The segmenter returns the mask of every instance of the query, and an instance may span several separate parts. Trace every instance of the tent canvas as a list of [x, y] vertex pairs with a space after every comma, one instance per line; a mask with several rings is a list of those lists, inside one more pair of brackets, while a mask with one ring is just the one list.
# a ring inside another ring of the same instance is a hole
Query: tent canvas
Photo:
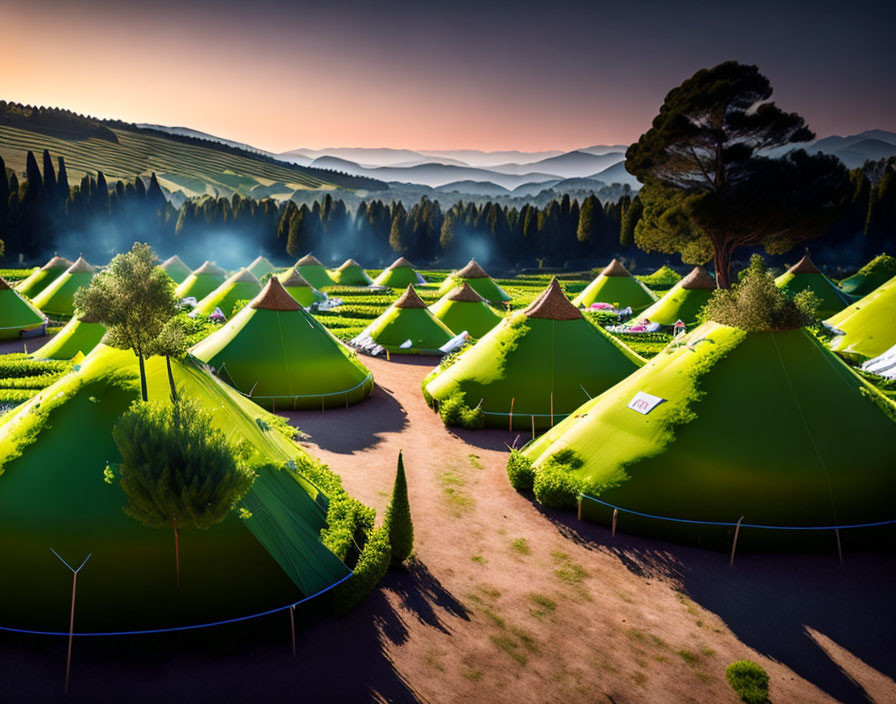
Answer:
[[501, 322], [503, 316], [493, 310], [468, 282], [465, 282], [451, 290], [430, 307], [431, 313], [456, 334], [467, 331], [473, 338], [480, 338]]
[[98, 270], [80, 257], [62, 275], [57, 278], [38, 295], [33, 300], [34, 305], [49, 316], [68, 318], [74, 314], [74, 295], [77, 290], [88, 285]]
[[176, 254], [163, 262], [160, 266], [177, 285], [181, 283], [193, 272]]
[[358, 262], [353, 259], [348, 259], [337, 269], [329, 272], [330, 276], [338, 285], [351, 286], [369, 286], [373, 284], [373, 280], [368, 275]]
[[47, 319], [42, 312], [20, 293], [11, 287], [4, 278], [0, 277], [0, 340], [7, 339], [15, 339], [26, 333], [36, 331], [46, 325]]
[[410, 285], [417, 285], [419, 282], [418, 274], [414, 269], [413, 264], [404, 257], [400, 257], [378, 275], [374, 280], [374, 285], [385, 286], [398, 289], [403, 289]]
[[896, 258], [885, 254], [881, 254], [870, 261], [855, 274], [841, 281], [840, 288], [843, 292], [855, 298], [867, 295], [896, 275]]
[[175, 295], [180, 299], [192, 297], [198, 301], [208, 295], [224, 282], [227, 276], [225, 271], [211, 262], [207, 261], [195, 270], [182, 282], [175, 288]]
[[31, 355], [33, 359], [57, 359], [66, 360], [74, 358], [79, 353], [87, 355], [100, 343], [106, 331], [105, 327], [92, 319], [87, 319], [83, 316], [76, 314], [52, 339]]
[[615, 259], [590, 284], [573, 299], [573, 304], [580, 307], [589, 307], [594, 303], [605, 303], [621, 309], [629, 307], [636, 313], [641, 312], [657, 300], [654, 294], [645, 286], [631, 275], [619, 261]]
[[[352, 343], [364, 349], [370, 341], [393, 354], [420, 354], [441, 355], [439, 348], [456, 335], [449, 328], [432, 314], [418, 295], [413, 286], [409, 284], [405, 292], [363, 331]], [[407, 340], [411, 340], [411, 347], [401, 347]]]
[[800, 261], [775, 280], [776, 285], [790, 297], [807, 290], [811, 291], [817, 296], [819, 303], [817, 314], [820, 318], [825, 319], [845, 308], [850, 302], [843, 292], [815, 266], [807, 253]]
[[[0, 558], [9, 566], [0, 582], [0, 618], [5, 626], [58, 630], [68, 617], [68, 600], [60, 598], [61, 583], [69, 576], [48, 553], [48, 545], [73, 560], [92, 553], [88, 577], [78, 584], [78, 630], [120, 630], [185, 625], [246, 615], [320, 591], [348, 574], [347, 567], [322, 545], [319, 534], [326, 518], [315, 487], [286, 468], [286, 462], [306, 453], [275, 428], [272, 417], [205, 371], [198, 362], [171, 360], [179, 395], [196, 401], [212, 415], [213, 423], [234, 442], [245, 441], [258, 468], [255, 483], [243, 503], [252, 515], [239, 516], [236, 512], [208, 530], [181, 529], [181, 588], [175, 587], [171, 531], [147, 528], [122, 513], [126, 498], [117, 482], [106, 484], [102, 468], [119, 457], [110, 430], [140, 391], [133, 354], [100, 346], [81, 363], [79, 371], [70, 373], [0, 420], [0, 456], [5, 460], [0, 480], [0, 527], [6, 539], [0, 542]], [[164, 359], [155, 357], [146, 360], [150, 400], [166, 403], [170, 397]]]
[[[754, 524], [792, 526], [829, 526], [895, 518], [891, 498], [896, 487], [894, 405], [859, 377], [806, 330], [749, 333], [709, 321], [668, 347], [627, 379], [576, 410], [574, 414], [523, 449], [538, 472], [555, 462], [570, 472], [585, 493], [630, 510], [679, 519], [736, 522], [741, 515]], [[633, 411], [628, 404], [642, 392], [665, 400], [646, 415]], [[644, 529], [665, 535], [675, 528], [668, 523], [645, 519]], [[626, 526], [638, 525], [637, 517], [625, 514]]]
[[513, 427], [524, 429], [550, 427], [589, 399], [625, 378], [643, 364], [643, 360], [586, 319], [566, 298], [556, 279], [528, 309], [510, 315], [471, 347], [465, 350], [451, 366], [434, 372], [425, 383], [426, 391], [439, 402], [463, 393], [465, 404], [472, 408], [480, 404], [489, 426], [508, 427], [513, 413]]
[[294, 267], [278, 277], [284, 288], [302, 307], [307, 308], [316, 302], [320, 303], [327, 299], [326, 294], [314, 288], [298, 273], [297, 269]]
[[227, 279], [214, 290], [198, 302], [194, 310], [201, 314], [211, 316], [218, 308], [226, 318], [231, 317], [235, 304], [241, 300], [252, 300], [261, 290], [261, 285], [256, 277], [247, 269], [243, 269]]
[[471, 259], [469, 263], [461, 269], [454, 272], [445, 279], [439, 289], [439, 294], [446, 294], [456, 287], [466, 283], [485, 300], [493, 304], [498, 304], [511, 300], [510, 296], [502, 290], [477, 262]]
[[663, 296], [655, 303], [639, 314], [638, 319], [646, 319], [664, 326], [674, 326], [679, 319], [687, 325], [692, 325], [697, 322], [699, 312], [707, 302], [716, 288], [715, 280], [701, 267], [695, 267], [686, 277], [680, 280]]
[[878, 356], [896, 343], [896, 301], [896, 276], [863, 298], [831, 317], [826, 322], [833, 327], [846, 333], [830, 341], [831, 350], [867, 358]]
[[311, 254], [308, 254], [299, 259], [294, 267], [311, 286], [319, 290], [329, 286], [334, 286], [335, 282], [321, 262]]
[[269, 260], [267, 260], [264, 256], [259, 256], [246, 268], [259, 280], [266, 275], [272, 274], [278, 270]]
[[308, 408], [341, 407], [366, 399], [373, 390], [373, 376], [364, 365], [325, 328], [287, 293], [276, 278], [271, 278], [261, 293], [224, 326], [192, 348], [192, 355], [216, 370], [218, 375], [240, 392], [264, 407], [279, 410]]
[[63, 274], [73, 263], [64, 257], [54, 256], [43, 266], [37, 269], [26, 278], [15, 285], [15, 288], [23, 295], [33, 299], [39, 294], [57, 278]]

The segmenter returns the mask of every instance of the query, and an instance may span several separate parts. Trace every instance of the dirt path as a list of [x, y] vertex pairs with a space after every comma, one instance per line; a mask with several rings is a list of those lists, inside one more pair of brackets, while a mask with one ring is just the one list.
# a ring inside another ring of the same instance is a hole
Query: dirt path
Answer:
[[296, 423], [312, 437], [307, 447], [341, 474], [349, 491], [382, 513], [387, 502], [399, 449], [404, 450], [419, 564], [407, 574], [389, 577], [383, 591], [406, 629], [400, 638], [384, 638], [384, 652], [414, 696], [433, 702], [495, 701], [736, 702], [723, 676], [726, 665], [743, 657], [758, 660], [770, 671], [774, 702], [867, 701], [863, 687], [874, 701], [894, 701], [894, 666], [885, 654], [896, 652], [889, 589], [895, 572], [889, 555], [850, 555], [842, 568], [834, 556], [778, 557], [743, 556], [731, 570], [726, 555], [620, 536], [593, 525], [579, 524], [574, 515], [543, 511], [511, 488], [504, 472], [507, 447], [517, 436], [497, 431], [447, 431], [421, 398], [420, 384], [433, 362], [416, 359], [390, 363], [366, 359], [379, 385], [372, 399], [356, 407], [338, 411], [291, 414]]
[[342, 618], [299, 613], [296, 659], [291, 656], [288, 622], [283, 614], [243, 624], [176, 636], [78, 640], [75, 646], [72, 695], [60, 696], [65, 640], [0, 634], [0, 691], [15, 695], [10, 701], [165, 701], [235, 701], [263, 695], [273, 701], [392, 702], [738, 702], [723, 676], [726, 664], [746, 657], [761, 662], [771, 675], [774, 704], [805, 702], [896, 702], [892, 589], [896, 575], [890, 555], [847, 553], [845, 567], [833, 556], [739, 556], [733, 570], [726, 555], [616, 534], [578, 521], [573, 514], [544, 511], [509, 487], [504, 470], [509, 433], [493, 431], [451, 433], [425, 405], [419, 387], [433, 360], [407, 359], [400, 362], [366, 359], [379, 385], [370, 399], [349, 409], [289, 414], [311, 437], [306, 446], [340, 473], [350, 492], [382, 513], [389, 496], [399, 449], [404, 451], [416, 537], [417, 561], [407, 570], [393, 573], [353, 612]]

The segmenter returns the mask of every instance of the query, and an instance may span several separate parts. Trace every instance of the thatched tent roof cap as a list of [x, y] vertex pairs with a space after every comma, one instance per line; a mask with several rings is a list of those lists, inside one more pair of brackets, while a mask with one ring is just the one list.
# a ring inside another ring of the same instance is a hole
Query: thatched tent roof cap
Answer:
[[296, 266], [323, 266], [321, 262], [315, 257], [309, 253], [304, 256], [297, 262]]
[[255, 266], [257, 264], [264, 264], [270, 267], [273, 267], [273, 264], [263, 256], [259, 255], [257, 258], [250, 263], [249, 267]]
[[821, 273], [820, 271], [811, 259], [807, 252], [799, 261], [787, 271], [792, 274], [804, 274]]
[[615, 257], [608, 266], [602, 271], [602, 275], [606, 277], [626, 277], [631, 275], [628, 271]]
[[68, 269], [72, 265], [71, 261], [63, 257], [57, 256], [53, 256], [40, 270], [63, 269]]
[[680, 281], [681, 288], [688, 290], [713, 290], [717, 288], [716, 280], [700, 266], [696, 266], [689, 274]]
[[296, 288], [300, 287], [305, 288], [312, 288], [308, 282], [298, 271], [296, 267], [293, 267], [281, 281], [282, 286], [285, 288]]
[[347, 259], [337, 270], [341, 271], [350, 267], [354, 267], [361, 268], [360, 264], [356, 260], [352, 259]]
[[466, 281], [460, 286], [458, 286], [453, 289], [445, 296], [446, 300], [461, 302], [481, 303], [485, 301]]
[[405, 291], [395, 302], [393, 306], [397, 308], [408, 309], [416, 309], [427, 308], [426, 304], [422, 300], [417, 293], [412, 284], [409, 284]]
[[254, 309], [278, 311], [298, 311], [301, 307], [299, 304], [284, 288], [280, 281], [275, 277], [271, 277], [268, 281], [263, 290], [249, 303], [250, 307]]
[[455, 276], [459, 278], [469, 279], [486, 278], [490, 277], [475, 260], [471, 259], [469, 263], [460, 270], [456, 272]]
[[163, 262], [160, 266], [164, 269], [173, 266], [181, 266], [186, 267], [186, 264], [180, 259], [178, 255], [174, 255]]
[[388, 268], [390, 270], [401, 268], [409, 268], [413, 269], [414, 267], [412, 263], [403, 256], [393, 262]]
[[201, 266], [192, 272], [195, 275], [203, 275], [226, 276], [226, 271], [216, 265], [210, 261], [206, 260]]
[[98, 269], [90, 264], [80, 256], [67, 270], [66, 273], [72, 274], [79, 273], [95, 273]]
[[581, 313], [566, 297], [556, 277], [554, 277], [545, 291], [522, 312], [529, 318], [557, 320], [575, 320], [583, 317]]
[[258, 278], [247, 268], [245, 268], [233, 275], [228, 280], [229, 283], [255, 283], [260, 285]]

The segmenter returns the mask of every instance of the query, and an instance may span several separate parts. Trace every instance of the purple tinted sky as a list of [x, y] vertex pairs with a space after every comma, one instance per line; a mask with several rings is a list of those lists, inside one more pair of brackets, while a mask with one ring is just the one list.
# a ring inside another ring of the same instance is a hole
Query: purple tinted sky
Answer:
[[155, 2], [31, 0], [25, 3], [0, 0], [3, 40], [17, 67], [4, 75], [3, 98], [144, 122], [185, 125], [278, 151], [300, 146], [385, 146], [418, 148], [547, 149], [632, 141], [648, 126], [667, 91], [698, 69], [728, 59], [758, 64], [776, 88], [775, 100], [786, 109], [800, 111], [819, 135], [855, 132], [870, 128], [896, 129], [896, 80], [896, 2], [805, 3], [761, 0], [735, 5], [723, 2], [468, 2], [439, 3], [419, 2], [254, 2], [159, 0]]

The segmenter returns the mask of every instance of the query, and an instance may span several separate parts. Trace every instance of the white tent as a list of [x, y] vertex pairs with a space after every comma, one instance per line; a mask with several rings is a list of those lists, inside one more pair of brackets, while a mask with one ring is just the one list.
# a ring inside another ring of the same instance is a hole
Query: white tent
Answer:
[[862, 364], [862, 370], [868, 372], [881, 376], [888, 379], [896, 379], [896, 344], [878, 357], [869, 360]]

